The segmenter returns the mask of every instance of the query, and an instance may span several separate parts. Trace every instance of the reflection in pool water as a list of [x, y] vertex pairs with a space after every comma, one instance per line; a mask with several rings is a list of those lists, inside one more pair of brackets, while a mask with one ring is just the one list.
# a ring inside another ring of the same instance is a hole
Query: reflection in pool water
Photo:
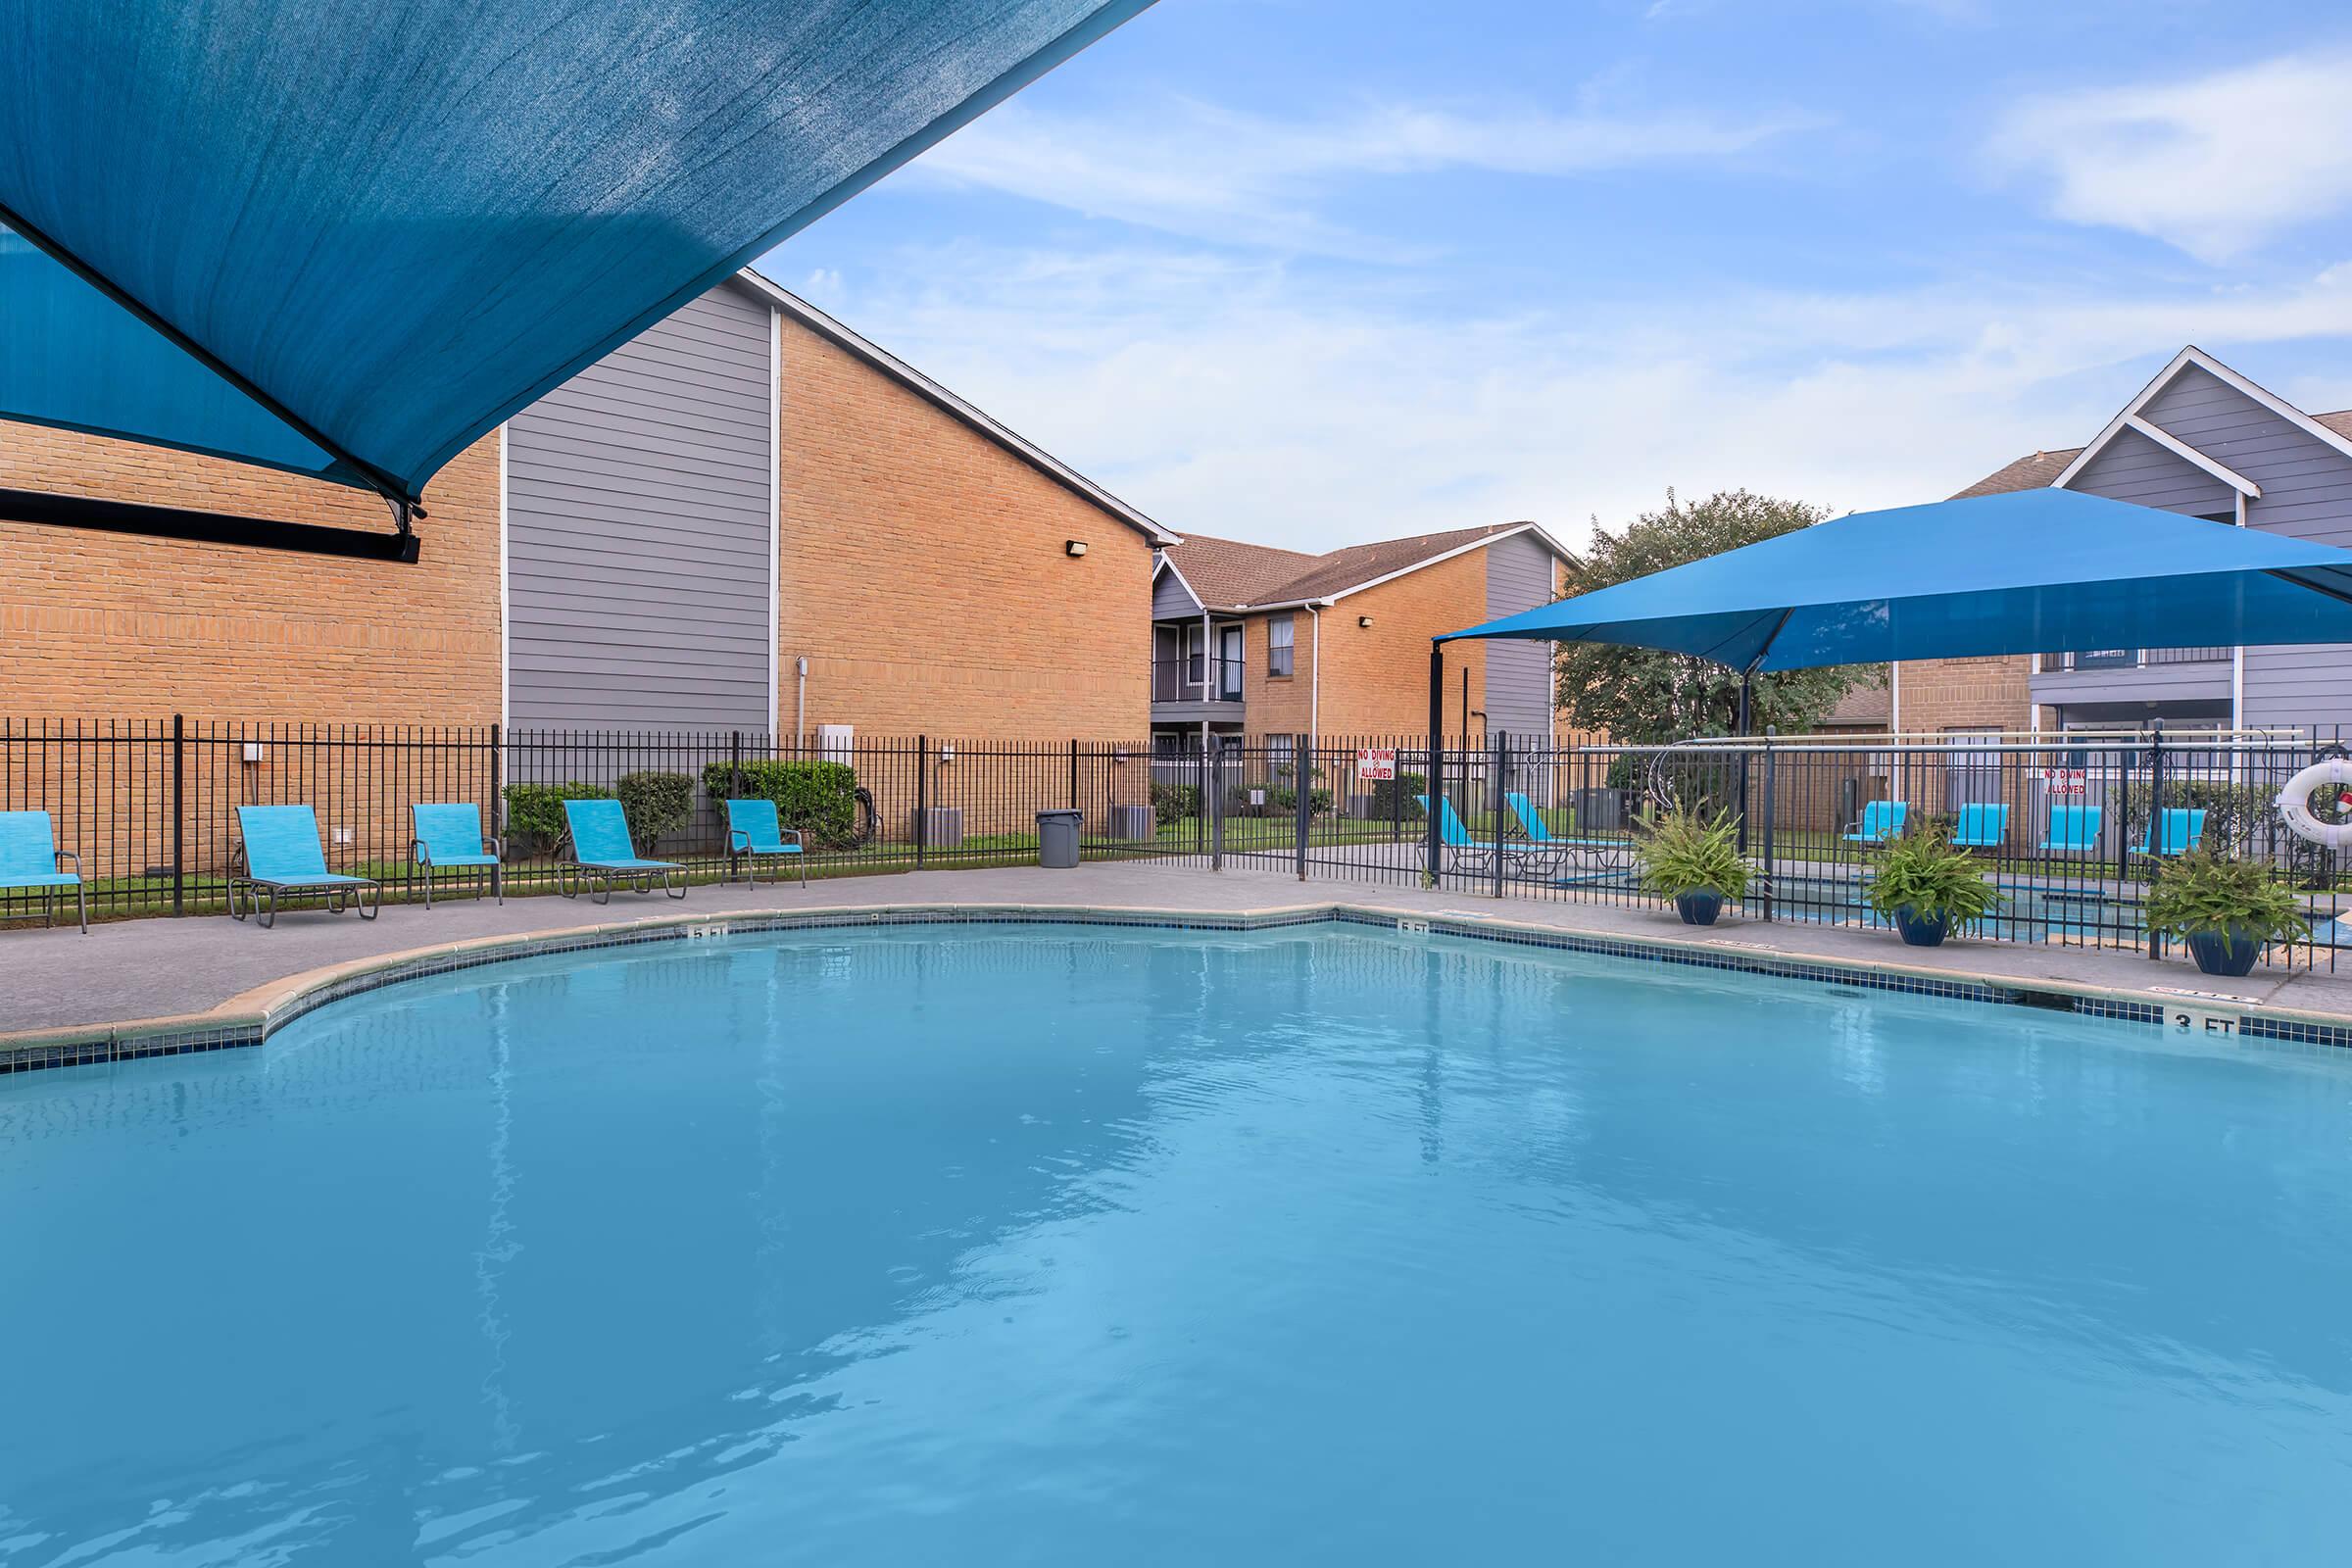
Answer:
[[262, 1050], [30, 1076], [0, 1086], [0, 1561], [601, 1563], [2013, 1562], [2252, 1563], [2328, 1561], [2351, 1530], [2352, 1070], [2332, 1055], [2173, 1045], [2147, 1028], [1515, 949], [1316, 926], [1245, 936], [1065, 927], [807, 933], [537, 960], [395, 988], [313, 1014]]

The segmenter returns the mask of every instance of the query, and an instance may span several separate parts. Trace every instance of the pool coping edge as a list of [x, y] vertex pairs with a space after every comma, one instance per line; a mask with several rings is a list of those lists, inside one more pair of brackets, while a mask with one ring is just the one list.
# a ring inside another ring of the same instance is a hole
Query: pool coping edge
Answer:
[[1086, 923], [1179, 929], [1248, 931], [1331, 922], [1692, 966], [2004, 1005], [2026, 1005], [2295, 1044], [2352, 1049], [2352, 1016], [2170, 988], [2123, 988], [2052, 978], [2027, 979], [1912, 962], [1804, 955], [1718, 936], [1600, 933], [1468, 911], [1439, 911], [1358, 901], [1319, 899], [1240, 910], [1188, 910], [1151, 905], [900, 902], [715, 913], [663, 913], [597, 924], [465, 939], [340, 961], [266, 982], [200, 1012], [0, 1033], [0, 1074], [256, 1045], [317, 1007], [390, 985], [518, 958], [667, 941], [709, 939], [772, 931], [899, 925]]

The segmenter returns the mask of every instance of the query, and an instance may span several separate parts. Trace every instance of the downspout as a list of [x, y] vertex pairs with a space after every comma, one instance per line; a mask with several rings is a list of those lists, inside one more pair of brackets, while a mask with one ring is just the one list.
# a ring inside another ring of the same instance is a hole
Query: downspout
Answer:
[[796, 710], [795, 753], [798, 757], [806, 732], [806, 705], [808, 663], [807, 656], [796, 656], [797, 690]]
[[[2243, 707], [2245, 649], [2241, 643], [2232, 648], [2231, 703], [2230, 727], [2233, 732], [2243, 728]], [[2248, 523], [2248, 499], [2242, 491], [2235, 491], [2234, 496], [2234, 525], [2242, 530]]]
[[1309, 736], [1311, 749], [1319, 750], [1320, 617], [1318, 607], [1309, 603], [1306, 607], [1312, 619], [1311, 636], [1311, 649]]

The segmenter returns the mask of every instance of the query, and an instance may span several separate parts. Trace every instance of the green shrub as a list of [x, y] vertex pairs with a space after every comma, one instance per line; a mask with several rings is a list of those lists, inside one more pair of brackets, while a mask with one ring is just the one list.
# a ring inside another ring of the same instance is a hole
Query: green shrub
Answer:
[[[2194, 778], [2167, 778], [2161, 790], [2164, 808], [2201, 809], [2207, 812], [2199, 842], [2233, 850], [2252, 844], [2261, 830], [2278, 821], [2273, 791], [2256, 786]], [[2149, 788], [2145, 774], [2133, 778], [2127, 830], [2134, 847], [2145, 842], [2150, 815]]]
[[2262, 943], [2305, 937], [2309, 933], [2291, 890], [2272, 880], [2261, 861], [2223, 858], [2201, 846], [2159, 870], [2145, 903], [2145, 917], [2151, 931], [2180, 940], [2197, 933], [2243, 930]]
[[1426, 794], [1428, 781], [1423, 773], [1401, 771], [1396, 779], [1376, 781], [1372, 785], [1370, 813], [1373, 819], [1391, 821], [1419, 821], [1426, 813], [1415, 796]]
[[1940, 921], [1949, 927], [1963, 927], [1980, 919], [1999, 906], [2003, 896], [1984, 876], [1971, 854], [1950, 845], [1948, 829], [1930, 828], [1907, 832], [1893, 841], [1881, 855], [1866, 896], [1872, 907], [1883, 916], [1892, 917], [1898, 909], [1908, 908], [1916, 919]]
[[1653, 896], [1670, 899], [1691, 892], [1711, 892], [1731, 901], [1744, 897], [1754, 871], [1738, 850], [1737, 829], [1729, 814], [1685, 808], [1645, 817], [1636, 851], [1642, 888]]
[[632, 841], [641, 853], [648, 853], [659, 840], [686, 823], [693, 808], [694, 781], [686, 775], [669, 771], [645, 770], [623, 774], [616, 782], [613, 793], [622, 805]]
[[[1296, 811], [1298, 799], [1296, 790], [1288, 785], [1272, 787], [1267, 796], [1270, 810], [1291, 814]], [[1324, 788], [1312, 788], [1309, 793], [1309, 810], [1316, 815], [1329, 812], [1332, 807], [1332, 791]]]
[[817, 760], [760, 760], [735, 764], [720, 760], [707, 765], [702, 776], [706, 790], [715, 799], [763, 799], [776, 803], [781, 826], [803, 832], [813, 849], [845, 849], [855, 847], [858, 835], [857, 777], [855, 769], [843, 763]]
[[611, 791], [595, 786], [570, 782], [561, 785], [508, 784], [505, 788], [507, 835], [511, 838], [526, 835], [535, 840], [541, 849], [551, 849], [564, 838], [567, 830], [563, 803], [567, 800], [612, 799]]
[[1200, 790], [1198, 785], [1154, 782], [1151, 786], [1151, 799], [1156, 825], [1165, 827], [1200, 813]]

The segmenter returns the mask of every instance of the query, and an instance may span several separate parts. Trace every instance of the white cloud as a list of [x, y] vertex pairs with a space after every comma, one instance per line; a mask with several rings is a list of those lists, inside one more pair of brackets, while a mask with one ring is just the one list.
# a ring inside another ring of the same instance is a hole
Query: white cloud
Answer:
[[1394, 176], [1472, 170], [1557, 178], [1626, 168], [1732, 158], [1821, 121], [1800, 112], [1732, 121], [1687, 113], [1615, 114], [1592, 105], [1569, 114], [1530, 108], [1470, 112], [1452, 108], [1394, 105], [1311, 121], [1274, 120], [1192, 100], [1173, 100], [1157, 116], [1127, 112], [1097, 122], [1009, 104], [975, 122], [916, 162], [919, 177], [980, 187], [1188, 236], [1321, 253], [1411, 259], [1409, 249], [1348, 230], [1315, 209], [1348, 176]]
[[[911, 257], [892, 274], [928, 280], [903, 291], [855, 288], [843, 309], [854, 324], [1170, 526], [1306, 548], [1479, 521], [1534, 517], [1575, 541], [1592, 514], [1611, 524], [1657, 504], [1670, 484], [1687, 495], [1739, 485], [1856, 510], [1942, 497], [2024, 452], [2084, 441], [2183, 340], [2221, 351], [2352, 331], [2352, 268], [2290, 287], [2199, 293], [1981, 292], [1958, 288], [1853, 294], [1748, 293], [1708, 299], [1433, 321], [1417, 296], [1340, 286], [1288, 265], [1150, 248], [1079, 257], [957, 248]], [[2346, 385], [2326, 406], [2352, 402]]]
[[2156, 237], [2207, 262], [2219, 263], [2246, 253], [2292, 227], [2334, 215], [2352, 200], [2352, 52], [2298, 54], [2184, 81], [2080, 91], [2033, 99], [2009, 114], [1992, 142], [1993, 157], [2006, 167], [2044, 174], [2052, 181], [2051, 208], [2057, 216], [2080, 222], [2112, 225]]

